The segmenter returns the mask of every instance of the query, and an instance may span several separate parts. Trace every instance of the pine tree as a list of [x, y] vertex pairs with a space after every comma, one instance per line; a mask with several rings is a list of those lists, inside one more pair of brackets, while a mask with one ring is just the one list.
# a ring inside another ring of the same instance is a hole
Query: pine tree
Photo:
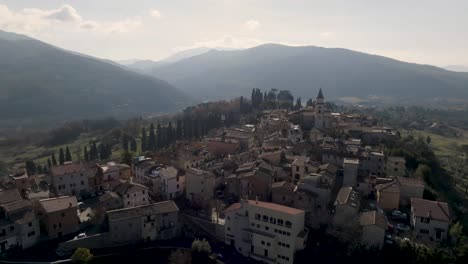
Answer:
[[168, 143], [169, 145], [173, 143], [175, 140], [174, 130], [172, 126], [172, 122], [169, 122], [167, 130], [167, 137]]
[[143, 152], [147, 150], [147, 136], [145, 127], [142, 128], [141, 137], [141, 151]]
[[57, 166], [57, 162], [55, 157], [55, 153], [54, 155], [53, 153], [51, 157], [52, 163], [53, 166]]
[[84, 152], [84, 158], [87, 163], [90, 159], [88, 150], [86, 146], [85, 145]]
[[108, 156], [108, 152], [106, 148], [106, 145], [103, 143], [102, 142], [99, 146], [99, 154], [100, 160], [106, 160]]
[[130, 153], [128, 152], [123, 152], [122, 155], [121, 159], [121, 163], [122, 163], [126, 164], [130, 166], [131, 165], [131, 161], [132, 157]]
[[154, 125], [152, 123], [150, 126], [149, 136], [148, 145], [148, 150], [152, 150], [152, 151], [156, 149], [156, 137], [154, 129]]
[[33, 160], [26, 160], [25, 163], [25, 167], [26, 171], [28, 174], [29, 175], [34, 175], [36, 172], [37, 168]]
[[300, 96], [299, 98], [297, 98], [296, 102], [296, 106], [294, 107], [298, 110], [301, 109], [302, 105]]
[[176, 130], [176, 140], [178, 140], [182, 138], [182, 121], [178, 119], [177, 121]]
[[311, 97], [310, 99], [307, 100], [306, 105], [308, 107], [312, 106], [313, 105], [313, 101]]
[[123, 150], [126, 152], [128, 152], [129, 148], [128, 143], [128, 138], [126, 134], [123, 134], [122, 145]]
[[158, 122], [157, 126], [157, 130], [156, 147], [157, 149], [161, 148], [163, 146], [162, 137], [162, 132], [160, 123]]
[[91, 146], [91, 148], [89, 154], [89, 160], [93, 161], [98, 159], [98, 152], [96, 144], [96, 142], [93, 142]]
[[42, 174], [43, 172], [43, 168], [39, 163], [36, 167], [36, 170], [37, 174]]
[[52, 163], [50, 158], [48, 158], [47, 161], [47, 167], [50, 168], [52, 167]]
[[66, 147], [65, 156], [65, 161], [72, 161], [72, 157], [68, 146]]
[[137, 143], [135, 138], [131, 138], [130, 145], [130, 149], [132, 152], [136, 152], [137, 150]]
[[64, 164], [65, 160], [65, 155], [62, 147], [61, 149], [60, 147], [59, 152], [59, 164], [62, 165]]

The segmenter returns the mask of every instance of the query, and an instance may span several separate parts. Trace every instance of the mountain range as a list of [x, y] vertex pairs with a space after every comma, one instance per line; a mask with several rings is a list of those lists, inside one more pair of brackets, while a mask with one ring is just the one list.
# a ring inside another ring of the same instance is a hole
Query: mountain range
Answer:
[[0, 108], [1, 114], [0, 121], [11, 120], [51, 120], [56, 121], [83, 118], [91, 118], [105, 116], [116, 116], [121, 117], [168, 112], [180, 109], [191, 102], [190, 97], [166, 82], [147, 75], [139, 74], [124, 68], [120, 65], [107, 61], [61, 49], [26, 36], [0, 31]]
[[274, 89], [288, 89], [295, 95], [304, 98], [314, 97], [321, 87], [329, 99], [342, 99], [353, 98], [359, 100], [377, 99], [387, 102], [427, 103], [428, 101], [443, 100], [468, 101], [468, 74], [449, 71], [438, 67], [404, 62], [381, 56], [373, 55], [340, 48], [326, 48], [311, 46], [294, 47], [275, 44], [267, 44], [248, 49], [224, 51], [220, 50], [213, 50], [185, 59], [144, 70], [148, 74], [166, 80], [185, 92], [201, 100], [212, 100], [229, 98], [242, 95], [249, 96], [252, 88], [260, 88], [264, 90]]

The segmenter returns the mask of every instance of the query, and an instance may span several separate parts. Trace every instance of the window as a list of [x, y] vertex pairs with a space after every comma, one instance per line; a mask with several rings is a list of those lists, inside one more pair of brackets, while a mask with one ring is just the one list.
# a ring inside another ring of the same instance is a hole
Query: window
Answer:
[[265, 245], [265, 242], [263, 241], [260, 242], [262, 243], [260, 244]]
[[61, 213], [61, 217], [65, 217], [65, 213]]
[[276, 218], [270, 217], [270, 223], [276, 224]]
[[292, 227], [292, 223], [290, 221], [286, 221], [286, 225], [284, 225], [288, 228], [291, 228]]
[[143, 189], [142, 194], [145, 194], [145, 190], [144, 191]]
[[277, 223], [278, 225], [283, 226], [283, 222], [284, 223], [282, 219], [277, 219]]
[[268, 241], [267, 244], [266, 242], [267, 246], [271, 246], [271, 245]]
[[429, 230], [424, 229], [420, 229], [420, 233], [423, 234], [429, 234]]
[[268, 232], [269, 228], [268, 226], [267, 226], [265, 226], [265, 230], [267, 230]]
[[421, 223], [430, 223], [430, 218], [421, 218], [420, 222], [421, 220]]
[[264, 222], [268, 222], [269, 219], [268, 216], [264, 215], [263, 216], [262, 218]]
[[226, 230], [231, 231], [231, 228], [229, 227], [226, 228], [228, 229]]
[[84, 185], [84, 181], [82, 179], [81, 184], [82, 185]]
[[299, 167], [297, 165], [296, 167], [296, 171], [298, 172], [299, 171]]
[[9, 229], [10, 231], [14, 231], [15, 227], [13, 226], [12, 225]]
[[28, 223], [28, 226], [31, 227], [32, 227], [32, 222]]

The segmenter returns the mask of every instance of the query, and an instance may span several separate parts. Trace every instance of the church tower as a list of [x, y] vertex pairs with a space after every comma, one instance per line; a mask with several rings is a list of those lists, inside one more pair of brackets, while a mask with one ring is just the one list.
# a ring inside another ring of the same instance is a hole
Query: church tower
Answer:
[[325, 107], [324, 98], [321, 87], [319, 90], [319, 92], [316, 98], [315, 107], [315, 128], [320, 129], [326, 128], [325, 127], [325, 120], [324, 115]]

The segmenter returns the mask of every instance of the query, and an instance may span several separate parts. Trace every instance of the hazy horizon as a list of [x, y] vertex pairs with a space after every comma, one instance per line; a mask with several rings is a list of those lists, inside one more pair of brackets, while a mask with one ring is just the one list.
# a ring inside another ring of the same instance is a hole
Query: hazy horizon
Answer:
[[180, 51], [198, 47], [242, 49], [269, 43], [275, 43], [296, 46], [316, 46], [332, 48], [342, 48], [389, 57], [403, 61], [440, 66], [457, 65], [468, 66], [468, 33], [461, 28], [468, 23], [468, 18], [463, 12], [468, 9], [468, 1], [451, 1], [447, 3], [436, 1], [396, 1], [380, 3], [361, 1], [346, 2], [334, 1], [265, 1], [204, 0], [198, 1], [151, 1], [147, 0], [125, 1], [102, 0], [97, 2], [88, 0], [69, 2], [57, 0], [34, 1], [30, 0], [0, 1], [0, 30], [24, 34], [59, 47], [97, 57], [116, 61], [134, 59], [160, 60]]

